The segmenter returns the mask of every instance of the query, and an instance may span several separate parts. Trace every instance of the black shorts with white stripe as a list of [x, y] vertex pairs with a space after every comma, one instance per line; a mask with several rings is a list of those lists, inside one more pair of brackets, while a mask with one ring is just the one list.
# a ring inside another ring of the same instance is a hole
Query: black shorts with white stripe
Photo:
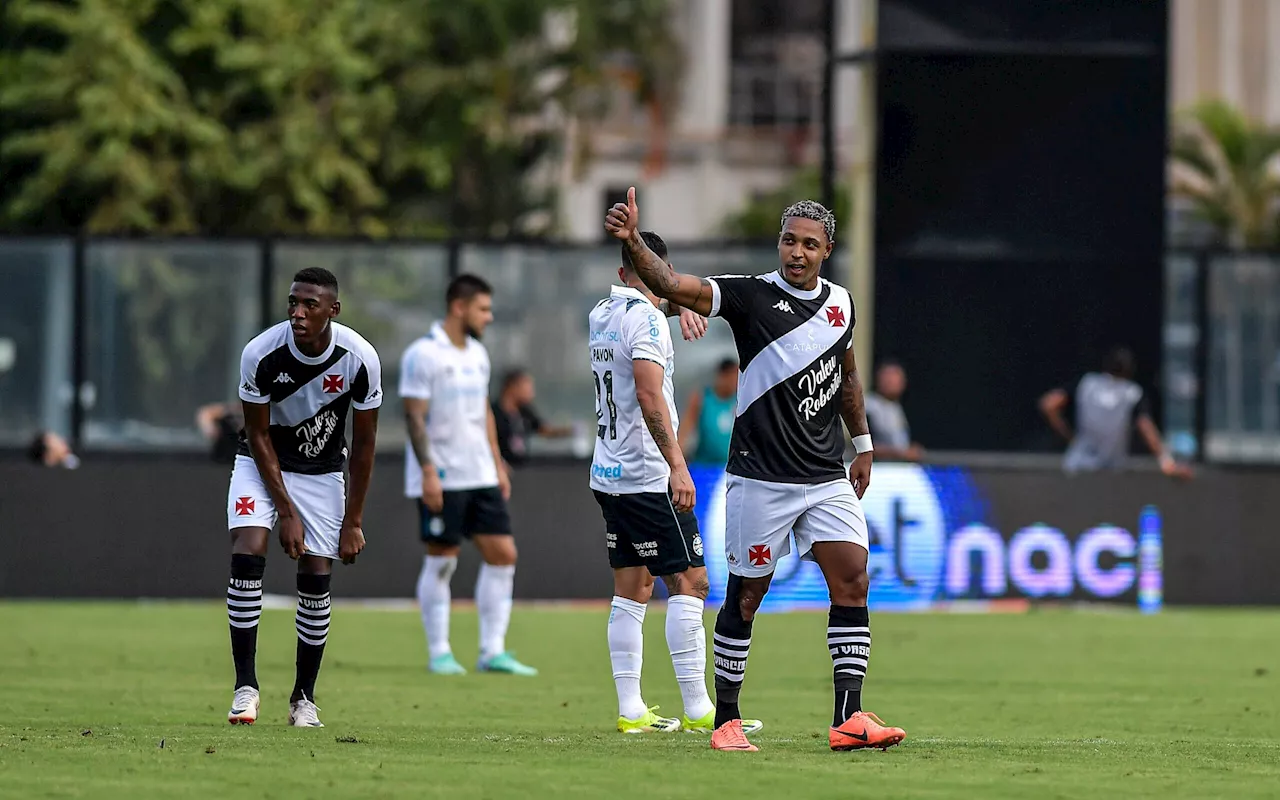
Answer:
[[692, 512], [676, 512], [669, 493], [614, 494], [594, 491], [605, 522], [607, 546], [611, 569], [645, 566], [653, 576], [676, 575], [692, 567], [704, 567], [703, 546], [696, 518]]

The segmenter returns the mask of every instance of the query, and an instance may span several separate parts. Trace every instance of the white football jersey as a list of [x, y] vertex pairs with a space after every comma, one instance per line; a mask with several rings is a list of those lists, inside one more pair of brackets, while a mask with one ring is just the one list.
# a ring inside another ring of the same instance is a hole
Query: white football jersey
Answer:
[[670, 469], [643, 420], [636, 394], [633, 360], [650, 360], [664, 368], [663, 392], [671, 422], [673, 437], [679, 428], [673, 390], [674, 350], [667, 319], [643, 294], [632, 288], [614, 286], [609, 297], [596, 305], [589, 315], [589, 346], [596, 395], [597, 433], [590, 482], [592, 489], [615, 494], [668, 491]]
[[[463, 349], [454, 346], [440, 323], [436, 323], [429, 334], [411, 343], [402, 356], [399, 390], [401, 397], [428, 400], [427, 433], [433, 462], [439, 471], [443, 490], [454, 491], [498, 486], [498, 478], [488, 432], [490, 362], [485, 347], [472, 337]], [[410, 443], [406, 443], [405, 460], [405, 493], [407, 497], [422, 497], [421, 469]]]

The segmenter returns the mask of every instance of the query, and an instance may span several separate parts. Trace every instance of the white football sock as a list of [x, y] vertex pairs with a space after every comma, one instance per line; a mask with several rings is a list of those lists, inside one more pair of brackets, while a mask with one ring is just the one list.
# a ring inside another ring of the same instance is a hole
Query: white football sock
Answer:
[[457, 556], [438, 556], [426, 555], [417, 585], [417, 595], [424, 629], [431, 658], [451, 653], [449, 634], [451, 595], [450, 581], [457, 567]]
[[476, 585], [475, 600], [479, 618], [480, 652], [481, 659], [486, 659], [505, 652], [505, 638], [509, 624], [513, 602], [514, 565], [496, 566], [484, 563], [480, 568]]
[[706, 644], [703, 613], [705, 604], [700, 598], [683, 595], [673, 595], [668, 600], [665, 632], [674, 670], [683, 698], [685, 713], [690, 720], [697, 720], [712, 712], [715, 708], [708, 695], [706, 684]]
[[640, 683], [643, 655], [643, 623], [646, 611], [646, 605], [615, 595], [612, 599], [608, 625], [608, 639], [613, 676], [617, 691], [620, 716], [633, 720], [641, 718], [648, 710], [641, 695]]

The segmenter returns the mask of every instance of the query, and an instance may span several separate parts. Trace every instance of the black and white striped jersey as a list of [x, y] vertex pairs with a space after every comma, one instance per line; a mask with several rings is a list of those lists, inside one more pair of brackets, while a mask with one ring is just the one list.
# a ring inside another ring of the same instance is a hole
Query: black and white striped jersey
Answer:
[[[248, 403], [270, 403], [270, 437], [282, 471], [305, 474], [323, 474], [342, 471], [347, 453], [345, 434], [348, 409], [366, 410], [380, 407], [382, 396], [380, 360], [374, 348], [354, 330], [337, 323], [330, 323], [332, 335], [328, 350], [316, 357], [305, 356], [297, 349], [288, 320], [268, 328], [248, 343], [242, 352], [239, 397]], [[247, 438], [242, 432], [238, 453], [249, 457]]]
[[757, 276], [721, 276], [710, 278], [713, 293], [711, 314], [725, 319], [733, 332], [738, 353], [740, 374], [735, 420], [726, 472], [746, 478], [783, 483], [819, 483], [844, 477], [844, 435], [839, 414], [845, 352], [852, 346], [854, 307], [848, 290], [822, 279], [813, 291], [794, 289], [776, 272]]

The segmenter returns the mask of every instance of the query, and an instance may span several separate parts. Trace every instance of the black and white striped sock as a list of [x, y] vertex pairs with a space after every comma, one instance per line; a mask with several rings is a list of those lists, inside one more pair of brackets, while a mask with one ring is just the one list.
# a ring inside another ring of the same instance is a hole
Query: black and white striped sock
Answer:
[[853, 607], [832, 605], [830, 609], [827, 642], [833, 665], [834, 701], [833, 726], [838, 727], [855, 713], [861, 710], [861, 691], [867, 668], [871, 643], [868, 609], [864, 607]]
[[256, 676], [256, 645], [258, 626], [262, 608], [262, 586], [266, 560], [262, 555], [232, 554], [227, 592], [227, 608], [232, 652], [236, 675], [235, 689], [245, 686], [258, 688]]
[[314, 701], [315, 686], [320, 668], [330, 623], [330, 575], [299, 574], [297, 578], [298, 598], [295, 620], [297, 635], [296, 681], [291, 697], [291, 703], [303, 698]]
[[744, 677], [750, 646], [752, 624], [743, 619], [737, 601], [737, 592], [731, 592], [718, 613], [713, 634], [714, 683], [716, 698], [716, 711], [715, 724], [716, 728], [733, 719], [740, 719], [739, 696]]

